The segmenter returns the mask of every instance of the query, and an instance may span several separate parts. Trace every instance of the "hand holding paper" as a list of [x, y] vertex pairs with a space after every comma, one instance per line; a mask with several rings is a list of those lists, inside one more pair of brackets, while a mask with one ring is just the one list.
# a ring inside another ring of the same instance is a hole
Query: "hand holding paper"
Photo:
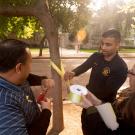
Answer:
[[87, 95], [86, 96], [87, 99], [91, 101], [92, 105], [95, 106], [102, 104], [102, 101], [95, 96], [92, 92], [88, 91]]
[[94, 106], [93, 105], [90, 100], [89, 100], [85, 97], [87, 96], [81, 95], [82, 99], [80, 103], [78, 104], [76, 104], [86, 109], [90, 107], [90, 106]]
[[82, 103], [81, 101], [80, 106], [86, 109], [91, 106], [95, 106], [97, 109], [100, 115], [107, 127], [111, 129], [112, 130], [116, 130], [119, 126], [118, 122], [117, 124], [116, 116], [112, 107], [110, 103], [102, 103], [100, 99], [98, 99], [95, 95], [90, 92], [87, 92], [89, 93], [85, 96], [82, 96]]

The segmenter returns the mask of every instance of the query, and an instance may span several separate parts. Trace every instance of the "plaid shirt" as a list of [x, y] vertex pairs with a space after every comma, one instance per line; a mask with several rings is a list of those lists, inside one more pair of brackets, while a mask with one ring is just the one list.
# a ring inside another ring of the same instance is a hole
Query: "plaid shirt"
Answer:
[[19, 87], [18, 87], [7, 81], [2, 78], [0, 78], [0, 135], [28, 135], [27, 128], [32, 122], [34, 119], [34, 117], [38, 117], [40, 115], [40, 111], [36, 103], [35, 99], [31, 90], [28, 83], [23, 83], [25, 84]]

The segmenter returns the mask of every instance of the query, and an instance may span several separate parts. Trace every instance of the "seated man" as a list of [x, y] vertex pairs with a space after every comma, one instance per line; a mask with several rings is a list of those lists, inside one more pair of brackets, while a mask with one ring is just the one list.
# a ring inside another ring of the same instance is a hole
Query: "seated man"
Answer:
[[[41, 103], [41, 107], [42, 111], [40, 111], [33, 94], [29, 86], [33, 81], [31, 80], [37, 77], [32, 77], [31, 73], [30, 75], [32, 59], [31, 54], [28, 48], [27, 44], [21, 41], [10, 39], [8, 39], [1, 42], [0, 43], [0, 135], [17, 135], [21, 134], [26, 135], [43, 135], [46, 133], [49, 123], [51, 114], [50, 109], [50, 102], [46, 101], [48, 102], [42, 101]], [[39, 77], [40, 82], [42, 78]], [[35, 81], [35, 83], [40, 83], [36, 81]], [[37, 122], [38, 120], [38, 124], [37, 126]]]

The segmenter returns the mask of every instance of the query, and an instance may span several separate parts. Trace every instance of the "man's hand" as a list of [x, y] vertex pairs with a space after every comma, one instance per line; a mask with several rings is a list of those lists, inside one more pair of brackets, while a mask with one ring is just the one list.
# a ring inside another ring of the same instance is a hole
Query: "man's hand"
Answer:
[[87, 96], [81, 95], [82, 99], [81, 103], [75, 105], [78, 105], [83, 108], [87, 109], [89, 107], [93, 106], [93, 105], [90, 100], [89, 100], [85, 97]]
[[95, 96], [94, 94], [89, 91], [87, 95], [86, 94], [86, 98], [90, 101], [91, 101], [92, 105], [95, 106], [102, 104], [102, 101]]
[[48, 101], [41, 101], [40, 103], [42, 111], [44, 109], [52, 110], [51, 109], [51, 101], [49, 99], [45, 99]]
[[47, 90], [53, 88], [54, 88], [55, 84], [54, 80], [52, 79], [43, 79], [41, 83], [41, 88], [42, 86], [43, 90]]
[[95, 95], [90, 92], [87, 93], [89, 94], [85, 95], [87, 96], [81, 95], [82, 99], [81, 103], [75, 105], [78, 105], [82, 107], [83, 108], [87, 109], [88, 107], [101, 105], [102, 103], [102, 101], [95, 96]]
[[76, 73], [72, 72], [67, 71], [66, 73], [65, 71], [64, 78], [65, 81], [73, 79], [73, 77], [76, 75], [74, 74]]

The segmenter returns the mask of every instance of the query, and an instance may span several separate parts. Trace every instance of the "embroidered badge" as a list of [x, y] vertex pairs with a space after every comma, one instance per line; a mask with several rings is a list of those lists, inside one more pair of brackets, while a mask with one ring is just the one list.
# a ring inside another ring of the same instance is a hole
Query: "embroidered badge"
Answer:
[[110, 68], [108, 67], [104, 67], [102, 73], [104, 76], [109, 76], [110, 72]]

